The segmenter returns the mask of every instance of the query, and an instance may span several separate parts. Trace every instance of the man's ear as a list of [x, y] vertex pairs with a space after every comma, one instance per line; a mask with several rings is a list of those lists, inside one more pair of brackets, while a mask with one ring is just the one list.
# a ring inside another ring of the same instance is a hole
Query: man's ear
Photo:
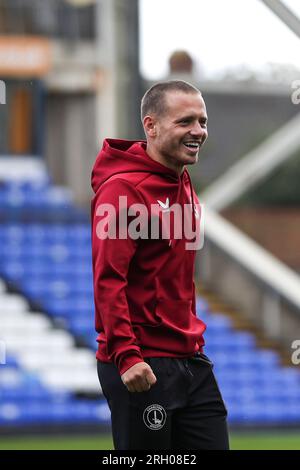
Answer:
[[144, 117], [143, 122], [144, 128], [147, 135], [147, 136], [151, 137], [155, 137], [157, 133], [156, 128], [156, 123], [155, 119], [151, 116], [148, 115]]

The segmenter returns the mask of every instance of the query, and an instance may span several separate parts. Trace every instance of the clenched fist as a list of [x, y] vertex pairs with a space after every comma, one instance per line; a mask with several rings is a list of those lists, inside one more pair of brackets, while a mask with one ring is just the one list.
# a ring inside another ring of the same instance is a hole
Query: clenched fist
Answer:
[[157, 380], [150, 366], [145, 362], [139, 362], [130, 368], [123, 374], [121, 376], [122, 381], [127, 388], [129, 392], [141, 392], [148, 391], [151, 387], [151, 386], [155, 384]]

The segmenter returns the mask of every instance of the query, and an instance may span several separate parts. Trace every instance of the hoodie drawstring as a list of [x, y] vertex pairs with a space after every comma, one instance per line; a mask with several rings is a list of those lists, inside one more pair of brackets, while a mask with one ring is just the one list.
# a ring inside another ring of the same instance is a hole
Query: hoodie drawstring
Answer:
[[190, 176], [188, 172], [186, 172], [187, 175], [189, 180], [190, 192], [191, 196], [192, 212], [192, 229], [194, 233], [196, 229], [195, 206], [193, 193], [193, 189], [191, 180]]
[[[192, 231], [195, 232], [196, 230], [196, 224], [195, 209], [195, 205], [193, 193], [193, 189], [191, 179], [189, 174], [188, 171], [185, 171], [188, 177], [190, 192], [190, 197], [192, 208]], [[177, 204], [180, 199], [182, 187], [182, 180], [180, 176], [179, 175], [178, 182], [178, 187], [176, 199]], [[169, 242], [169, 247], [172, 248], [172, 246], [174, 238], [171, 238]]]

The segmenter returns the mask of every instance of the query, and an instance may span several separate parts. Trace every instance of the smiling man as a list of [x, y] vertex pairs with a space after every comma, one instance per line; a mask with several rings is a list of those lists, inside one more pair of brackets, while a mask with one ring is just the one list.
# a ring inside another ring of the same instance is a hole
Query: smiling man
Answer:
[[183, 82], [169, 82], [169, 91], [163, 93], [164, 85], [156, 85], [145, 95], [142, 101], [142, 107], [141, 111], [143, 124], [147, 137], [147, 152], [150, 157], [180, 174], [184, 171], [184, 165], [193, 164], [197, 162], [200, 149], [206, 140], [208, 135], [207, 130], [207, 116], [206, 107], [201, 93], [190, 85]]
[[[110, 407], [114, 445], [117, 450], [138, 449], [180, 449], [201, 450], [228, 449], [227, 412], [212, 370], [213, 365], [203, 351], [205, 324], [196, 316], [194, 274], [195, 250], [189, 247], [185, 230], [180, 238], [174, 236], [179, 219], [169, 218], [171, 222], [169, 240], [161, 236], [142, 237], [145, 227], [155, 218], [163, 224], [163, 214], [171, 212], [172, 207], [189, 208], [188, 214], [194, 229], [201, 228], [200, 206], [186, 166], [197, 163], [201, 148], [207, 138], [207, 113], [203, 98], [199, 90], [182, 80], [157, 83], [147, 91], [142, 100], [141, 115], [147, 141], [130, 141], [106, 139], [93, 169], [92, 184], [95, 194], [92, 203], [92, 240], [95, 310], [98, 347], [97, 355], [98, 373], [101, 387]], [[113, 220], [119, 229], [125, 219], [129, 228], [135, 210], [151, 215], [141, 221], [141, 237], [130, 237], [130, 229], [115, 237], [100, 236], [99, 224], [103, 227], [106, 223], [105, 217], [110, 207], [114, 207], [116, 216]], [[120, 197], [125, 198], [128, 207], [120, 209]], [[151, 209], [153, 205], [158, 209], [154, 215]]]

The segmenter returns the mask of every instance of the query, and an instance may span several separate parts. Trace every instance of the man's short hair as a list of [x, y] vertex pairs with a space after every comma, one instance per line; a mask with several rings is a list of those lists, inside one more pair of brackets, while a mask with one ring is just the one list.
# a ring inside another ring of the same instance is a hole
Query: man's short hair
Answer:
[[163, 114], [166, 110], [165, 101], [165, 96], [167, 92], [180, 91], [186, 93], [199, 93], [201, 94], [200, 90], [195, 87], [189, 83], [182, 80], [171, 80], [157, 83], [147, 90], [142, 99], [141, 104], [141, 118], [143, 122], [144, 117], [151, 114], [154, 114], [158, 116]]

